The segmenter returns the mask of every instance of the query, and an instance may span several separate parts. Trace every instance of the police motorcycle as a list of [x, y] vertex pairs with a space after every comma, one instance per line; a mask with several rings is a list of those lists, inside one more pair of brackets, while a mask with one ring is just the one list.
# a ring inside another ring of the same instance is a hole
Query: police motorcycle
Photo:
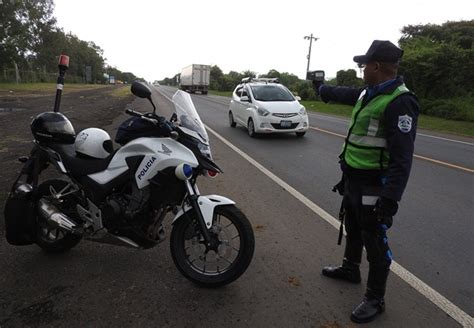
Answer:
[[[158, 116], [148, 86], [140, 82], [133, 82], [131, 90], [135, 96], [148, 99], [154, 107], [153, 112], [144, 114], [129, 109], [125, 112], [132, 116], [119, 127], [116, 140], [122, 146], [116, 151], [107, 132], [97, 128], [86, 128], [76, 136], [72, 123], [58, 110], [69, 58], [62, 54], [59, 65], [60, 71], [54, 111], [40, 114], [30, 124], [35, 141], [30, 156], [19, 158], [24, 165], [10, 193], [5, 206], [6, 239], [12, 245], [26, 245], [35, 243], [46, 252], [57, 253], [66, 251], [77, 245], [84, 238], [98, 242], [144, 249], [154, 247], [165, 239], [163, 223], [166, 216], [173, 216], [170, 240], [170, 248], [174, 264], [188, 280], [205, 287], [216, 287], [228, 284], [240, 277], [248, 267], [254, 254], [254, 234], [248, 219], [236, 206], [234, 201], [219, 195], [200, 195], [196, 182], [199, 176], [214, 176], [222, 171], [212, 160], [208, 136], [189, 94], [178, 90], [172, 99], [176, 110], [170, 121]], [[41, 174], [49, 166], [54, 167], [61, 177], [40, 182]]]

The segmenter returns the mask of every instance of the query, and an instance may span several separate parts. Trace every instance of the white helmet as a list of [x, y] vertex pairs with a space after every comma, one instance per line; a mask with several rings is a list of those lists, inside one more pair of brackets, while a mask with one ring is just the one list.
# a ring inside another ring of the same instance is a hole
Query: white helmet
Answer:
[[113, 151], [113, 145], [110, 137], [108, 133], [102, 129], [96, 128], [88, 128], [81, 131], [77, 136], [75, 140], [75, 148], [76, 152], [85, 155], [95, 158], [103, 159], [108, 157]]

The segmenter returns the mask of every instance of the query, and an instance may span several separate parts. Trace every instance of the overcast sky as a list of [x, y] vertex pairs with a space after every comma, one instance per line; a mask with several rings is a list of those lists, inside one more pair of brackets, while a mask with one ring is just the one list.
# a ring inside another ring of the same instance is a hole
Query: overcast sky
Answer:
[[167, 1], [145, 0], [83, 0], [79, 1], [55, 0], [55, 16], [60, 27], [86, 41], [92, 41], [103, 49], [107, 63], [125, 72], [131, 72], [150, 81], [171, 77], [180, 72], [183, 67], [193, 63], [219, 66], [225, 72], [250, 70], [263, 75], [271, 69], [294, 74], [301, 78], [305, 77], [309, 41], [303, 37], [312, 34], [319, 38], [312, 46], [310, 70], [324, 69], [327, 77], [334, 77], [339, 69], [357, 68], [351, 59], [355, 55], [364, 54], [374, 39], [389, 40], [396, 44], [401, 35], [400, 30], [405, 25], [434, 23], [438, 25], [447, 21], [470, 20], [474, 18], [474, 0], [429, 1], [425, 0], [400, 0], [384, 1], [300, 0], [278, 1], [243, 0], [239, 1], [211, 0], [171, 0]]

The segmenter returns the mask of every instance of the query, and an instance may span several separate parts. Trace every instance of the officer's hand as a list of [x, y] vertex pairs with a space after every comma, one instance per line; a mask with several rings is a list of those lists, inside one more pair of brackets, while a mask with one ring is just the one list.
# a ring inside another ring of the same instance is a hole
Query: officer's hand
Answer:
[[391, 199], [384, 197], [380, 197], [376, 204], [375, 209], [377, 220], [380, 224], [385, 224], [389, 229], [392, 224], [393, 220], [393, 216], [397, 213], [398, 209], [398, 203], [395, 201]]
[[317, 96], [318, 94], [319, 96], [319, 90], [320, 86], [324, 84], [324, 81], [317, 81], [313, 80], [312, 83], [313, 88]]

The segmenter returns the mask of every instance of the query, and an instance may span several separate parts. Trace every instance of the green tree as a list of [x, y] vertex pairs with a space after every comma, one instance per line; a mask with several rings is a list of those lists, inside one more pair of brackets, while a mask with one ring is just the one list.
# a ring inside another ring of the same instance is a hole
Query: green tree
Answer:
[[362, 86], [364, 84], [362, 79], [358, 78], [357, 76], [357, 72], [353, 69], [350, 69], [346, 70], [340, 70], [336, 73], [336, 77], [337, 85], [341, 86], [358, 87]]
[[54, 7], [53, 0], [36, 0], [34, 1], [3, 1], [1, 5], [0, 18], [0, 67], [10, 66], [14, 63], [25, 66], [27, 65], [27, 56], [33, 53], [36, 44], [40, 42], [39, 33], [44, 30], [48, 29], [55, 24], [56, 21], [52, 15]]
[[279, 78], [281, 83], [286, 86], [291, 90], [296, 90], [298, 84], [301, 80], [295, 75], [290, 73], [284, 72], [282, 73], [281, 73]]
[[400, 45], [404, 50], [404, 55], [399, 71], [404, 77], [407, 84], [417, 95], [422, 102], [422, 112], [432, 115], [461, 120], [474, 120], [472, 107], [474, 84], [472, 73], [474, 69], [474, 50], [473, 46], [474, 34], [474, 20], [469, 21], [449, 22], [439, 25], [430, 24], [424, 25], [409, 25], [402, 29], [402, 36], [399, 41]]
[[241, 82], [242, 78], [244, 78], [243, 74], [233, 71], [231, 71], [227, 74], [226, 74], [228, 82], [228, 90], [232, 90]]
[[266, 78], [280, 78], [280, 72], [276, 71], [278, 70], [272, 69], [266, 74], [259, 75], [259, 77]]
[[210, 89], [213, 90], [221, 90], [221, 83], [222, 85], [224, 79], [224, 75], [222, 71], [218, 66], [214, 65], [212, 65], [210, 71]]
[[267, 74], [263, 74], [258, 77], [267, 78], [278, 78], [281, 84], [282, 84], [289, 88], [289, 89], [299, 93], [298, 88], [298, 83], [300, 82], [299, 78], [295, 75], [290, 73], [285, 72], [281, 73], [275, 69], [271, 69]]
[[257, 74], [254, 72], [249, 70], [245, 70], [247, 71], [244, 71], [241, 73], [243, 77], [247, 77], [256, 78]]
[[69, 82], [85, 82], [86, 68], [90, 66], [92, 73], [92, 82], [103, 81], [105, 60], [103, 56], [103, 50], [93, 42], [83, 41], [71, 33], [66, 34], [56, 26], [56, 20], [53, 16], [54, 0], [26, 0], [22, 1], [16, 0], [6, 0], [0, 3], [0, 68], [13, 68], [16, 64], [22, 71], [29, 71], [30, 81], [41, 81], [52, 80], [45, 72], [56, 72], [59, 54], [70, 55]]
[[402, 29], [403, 35], [399, 42], [404, 51], [403, 60], [399, 71], [405, 76], [406, 83], [422, 98], [439, 98], [465, 95], [471, 92], [474, 87], [472, 76], [474, 69], [474, 51], [472, 44], [474, 37], [474, 20], [469, 21], [449, 22], [442, 25], [425, 25], [407, 26]]

